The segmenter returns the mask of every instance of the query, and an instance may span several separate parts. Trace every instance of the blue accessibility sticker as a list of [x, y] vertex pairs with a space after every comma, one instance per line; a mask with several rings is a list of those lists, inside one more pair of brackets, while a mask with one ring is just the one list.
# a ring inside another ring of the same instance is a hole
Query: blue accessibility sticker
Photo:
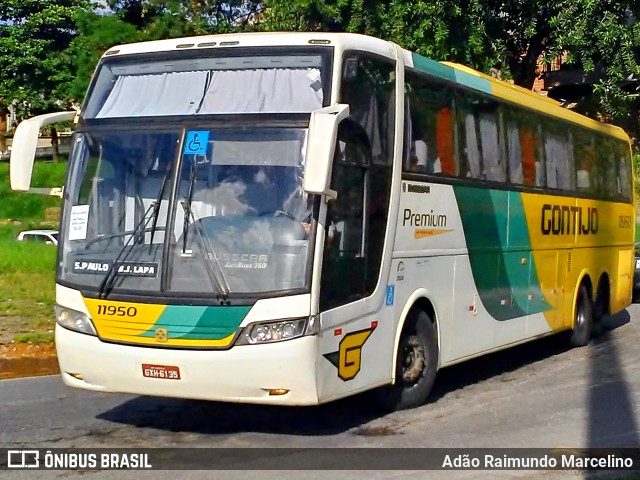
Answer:
[[395, 286], [393, 285], [389, 285], [387, 286], [385, 303], [387, 305], [392, 305], [394, 304], [394, 300]]
[[210, 132], [208, 131], [188, 131], [185, 140], [184, 145], [183, 154], [190, 155], [205, 155], [207, 151], [208, 144]]

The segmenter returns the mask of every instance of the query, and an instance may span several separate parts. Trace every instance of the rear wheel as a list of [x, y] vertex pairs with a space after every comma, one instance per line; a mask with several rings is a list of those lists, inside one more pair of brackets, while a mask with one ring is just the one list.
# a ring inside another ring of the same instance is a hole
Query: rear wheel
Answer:
[[589, 342], [593, 326], [593, 307], [587, 289], [584, 285], [581, 285], [576, 300], [576, 304], [574, 324], [569, 340], [570, 345], [574, 347], [579, 347], [586, 346]]
[[415, 309], [410, 312], [400, 338], [396, 360], [396, 379], [395, 384], [384, 388], [379, 391], [380, 399], [385, 407], [392, 410], [398, 410], [412, 408], [422, 405], [426, 400], [435, 380], [438, 358], [438, 348], [435, 325], [425, 311]]

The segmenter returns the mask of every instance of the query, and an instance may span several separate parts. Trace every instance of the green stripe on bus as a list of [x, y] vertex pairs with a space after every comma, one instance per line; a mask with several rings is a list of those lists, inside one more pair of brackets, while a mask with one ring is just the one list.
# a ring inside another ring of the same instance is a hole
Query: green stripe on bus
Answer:
[[551, 307], [543, 300], [531, 254], [531, 248], [523, 205], [520, 193], [480, 188], [456, 186], [454, 190], [462, 220], [472, 272], [478, 293], [485, 308], [495, 320], [507, 320], [546, 310]]
[[418, 69], [437, 77], [443, 78], [455, 82], [456, 80], [456, 72], [452, 67], [448, 66], [414, 53], [412, 53], [414, 68]]
[[154, 337], [156, 329], [161, 327], [167, 330], [169, 338], [177, 339], [219, 340], [234, 334], [251, 307], [245, 306], [222, 306], [218, 307], [204, 306], [182, 306], [168, 305], [153, 327], [139, 335], [145, 337]]
[[487, 80], [483, 78], [467, 72], [460, 70], [455, 70], [456, 81], [460, 84], [467, 86], [485, 93], [491, 95], [492, 93], [492, 88], [491, 83]]

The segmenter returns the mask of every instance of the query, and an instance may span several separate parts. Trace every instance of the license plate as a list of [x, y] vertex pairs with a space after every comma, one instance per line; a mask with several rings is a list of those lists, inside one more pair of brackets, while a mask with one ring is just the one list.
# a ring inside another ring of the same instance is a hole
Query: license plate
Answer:
[[142, 364], [142, 373], [144, 377], [162, 379], [181, 380], [179, 367], [175, 366], [160, 365], [152, 364]]

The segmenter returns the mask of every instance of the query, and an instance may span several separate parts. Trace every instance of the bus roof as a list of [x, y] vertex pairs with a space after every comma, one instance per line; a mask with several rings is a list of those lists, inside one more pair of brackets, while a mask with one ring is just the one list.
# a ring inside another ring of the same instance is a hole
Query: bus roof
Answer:
[[107, 51], [104, 56], [133, 54], [192, 49], [237, 47], [292, 46], [328, 45], [345, 49], [359, 49], [369, 51], [391, 58], [395, 58], [394, 45], [390, 42], [373, 37], [359, 34], [349, 33], [301, 32], [252, 32], [250, 33], [237, 33], [208, 35], [143, 42], [114, 46]]
[[[161, 40], [120, 45], [111, 48], [103, 55], [107, 57], [114, 56], [168, 51], [247, 47], [330, 45], [345, 50], [351, 49], [364, 50], [391, 58], [395, 58], [394, 44], [374, 37], [351, 33], [297, 32], [256, 32], [209, 35]], [[406, 65], [423, 71], [431, 75], [539, 112], [628, 141], [629, 137], [621, 128], [599, 122], [560, 106], [553, 100], [525, 89], [494, 78], [468, 67], [455, 63], [434, 61], [408, 50], [403, 50]]]

